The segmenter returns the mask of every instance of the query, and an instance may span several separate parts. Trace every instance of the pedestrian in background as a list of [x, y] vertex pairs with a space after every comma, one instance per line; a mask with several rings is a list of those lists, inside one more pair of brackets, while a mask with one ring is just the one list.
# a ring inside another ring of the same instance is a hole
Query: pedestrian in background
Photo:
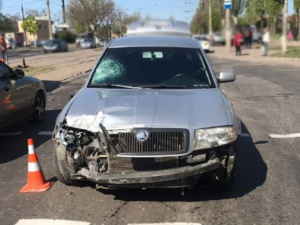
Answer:
[[293, 35], [291, 29], [288, 34], [288, 41], [291, 42], [292, 42], [293, 38]]
[[1, 33], [0, 36], [0, 60], [5, 63], [6, 63], [5, 54], [6, 56], [6, 49], [7, 47], [6, 42], [3, 35]]
[[238, 31], [236, 31], [235, 36], [233, 42], [234, 47], [235, 45], [236, 51], [236, 56], [239, 55], [241, 55], [241, 46], [242, 38], [243, 38], [241, 33]]
[[264, 31], [263, 38], [262, 42], [263, 40], [264, 55], [262, 56], [267, 56], [268, 54], [268, 50], [270, 39], [269, 31], [268, 28], [265, 28]]
[[249, 29], [246, 31], [245, 44], [246, 48], [251, 48], [252, 42], [252, 34], [251, 29]]
[[252, 43], [253, 34], [251, 29], [249, 29], [249, 33], [248, 44], [250, 49], [251, 49]]

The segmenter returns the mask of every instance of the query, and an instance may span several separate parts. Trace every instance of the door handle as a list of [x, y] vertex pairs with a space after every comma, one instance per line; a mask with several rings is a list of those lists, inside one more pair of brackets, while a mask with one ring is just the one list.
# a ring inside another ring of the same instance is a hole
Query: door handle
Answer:
[[6, 85], [3, 89], [5, 90], [3, 91], [9, 91], [11, 89], [7, 86]]

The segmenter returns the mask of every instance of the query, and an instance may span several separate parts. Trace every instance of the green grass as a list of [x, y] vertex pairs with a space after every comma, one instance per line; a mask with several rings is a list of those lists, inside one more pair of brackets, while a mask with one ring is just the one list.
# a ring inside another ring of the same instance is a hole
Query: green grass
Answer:
[[[290, 51], [296, 50], [300, 50], [300, 47], [298, 46], [287, 46], [287, 50]], [[281, 46], [271, 46], [270, 45], [269, 50], [280, 51], [281, 50]]]
[[282, 35], [280, 34], [274, 34], [276, 35], [271, 35], [270, 38], [272, 40], [279, 40], [280, 39]]
[[289, 51], [289, 48], [286, 54], [282, 54], [281, 52], [277, 52], [271, 55], [272, 57], [276, 57], [291, 58], [300, 58], [300, 48], [296, 48], [294, 49], [290, 49]]
[[25, 74], [28, 75], [32, 75], [32, 76], [48, 72], [56, 70], [55, 69], [55, 67], [49, 66], [32, 67], [31, 67], [31, 66], [29, 67], [24, 69]]
[[99, 52], [99, 51], [103, 51], [104, 47], [97, 47], [99, 48], [95, 48], [94, 51]]
[[44, 48], [42, 47], [36, 47], [36, 48], [32, 46], [30, 46], [26, 48], [28, 49], [26, 50], [42, 50]]

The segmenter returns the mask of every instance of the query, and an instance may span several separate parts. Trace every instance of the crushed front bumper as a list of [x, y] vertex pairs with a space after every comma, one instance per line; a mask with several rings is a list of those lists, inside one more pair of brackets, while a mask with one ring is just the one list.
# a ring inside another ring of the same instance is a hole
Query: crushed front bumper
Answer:
[[158, 183], [183, 179], [190, 177], [202, 175], [205, 173], [218, 169], [221, 165], [220, 159], [216, 158], [210, 160], [205, 163], [200, 164], [192, 166], [192, 165], [185, 166], [172, 169], [168, 169], [156, 171], [146, 172], [134, 172], [121, 174], [117, 174], [101, 173], [83, 168], [77, 173], [86, 179], [102, 185], [122, 185], [145, 184]]

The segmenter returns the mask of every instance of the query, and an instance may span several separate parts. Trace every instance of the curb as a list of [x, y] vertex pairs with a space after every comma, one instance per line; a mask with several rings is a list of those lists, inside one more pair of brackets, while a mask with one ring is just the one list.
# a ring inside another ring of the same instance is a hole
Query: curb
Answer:
[[90, 69], [88, 70], [79, 72], [75, 74], [73, 74], [60, 80], [57, 81], [67, 81], [67, 80], [72, 78], [78, 76], [88, 73], [92, 71], [92, 69]]
[[291, 58], [275, 57], [269, 56], [266, 58], [261, 57], [261, 58], [256, 57], [252, 56], [248, 58], [236, 57], [229, 56], [211, 55], [212, 58], [225, 59], [232, 60], [245, 61], [249, 61], [253, 60], [263, 62], [277, 61], [287, 61], [300, 62], [300, 58]]

